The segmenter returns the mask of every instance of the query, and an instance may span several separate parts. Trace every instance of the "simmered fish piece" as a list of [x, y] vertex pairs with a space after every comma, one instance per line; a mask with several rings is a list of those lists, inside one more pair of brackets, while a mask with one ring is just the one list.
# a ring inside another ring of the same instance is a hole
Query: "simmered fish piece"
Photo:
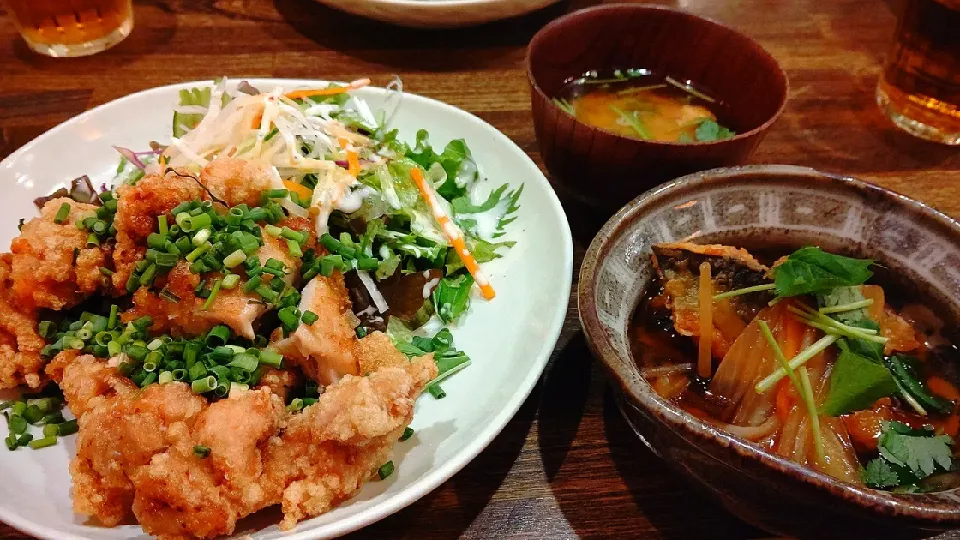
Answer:
[[[769, 283], [769, 270], [745, 250], [723, 245], [702, 245], [686, 242], [657, 244], [653, 246], [653, 262], [660, 275], [668, 307], [673, 311], [674, 325], [678, 333], [688, 336], [700, 336], [699, 306], [699, 267], [704, 262], [710, 263], [714, 294], [762, 284]], [[736, 338], [746, 326], [772, 298], [771, 293], [755, 293], [713, 302], [713, 324], [714, 330], [713, 351], [714, 357], [723, 357]]]

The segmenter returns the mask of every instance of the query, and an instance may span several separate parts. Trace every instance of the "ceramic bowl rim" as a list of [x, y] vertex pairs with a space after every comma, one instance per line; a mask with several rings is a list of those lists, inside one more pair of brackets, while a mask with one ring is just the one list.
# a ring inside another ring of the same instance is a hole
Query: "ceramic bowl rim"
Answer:
[[917, 496], [903, 495], [848, 484], [765, 451], [692, 416], [658, 396], [646, 380], [641, 379], [637, 385], [631, 384], [617, 369], [620, 359], [598, 317], [595, 293], [600, 265], [629, 223], [658, 208], [660, 203], [676, 194], [706, 186], [717, 185], [743, 176], [770, 175], [802, 177], [813, 181], [803, 187], [810, 189], [821, 189], [825, 186], [832, 186], [880, 197], [885, 201], [913, 215], [920, 215], [932, 221], [937, 230], [960, 237], [960, 223], [928, 205], [893, 191], [852, 177], [818, 171], [812, 168], [790, 165], [746, 165], [707, 170], [684, 176], [643, 193], [625, 206], [609, 219], [590, 244], [580, 271], [577, 297], [579, 318], [592, 352], [603, 364], [609, 377], [618, 385], [627, 403], [654, 417], [661, 426], [708, 444], [730, 448], [741, 458], [760, 463], [766, 468], [813, 486], [820, 491], [881, 513], [906, 517], [928, 522], [960, 524], [960, 504], [947, 508], [942, 503], [926, 502]]
[[[571, 117], [576, 125], [588, 130], [594, 135], [600, 134], [638, 144], [658, 145], [683, 148], [708, 147], [742, 140], [754, 137], [767, 131], [780, 117], [784, 111], [789, 100], [790, 84], [788, 76], [776, 58], [756, 40], [742, 32], [708, 17], [701, 16], [684, 10], [658, 5], [618, 3], [599, 5], [585, 8], [566, 14], [551, 21], [535, 33], [528, 44], [525, 55], [524, 66], [529, 85], [552, 110]], [[770, 59], [783, 81], [783, 97], [777, 110], [762, 124], [748, 131], [737, 133], [731, 138], [703, 142], [699, 141], [688, 142], [662, 141], [629, 138], [605, 129], [599, 128], [583, 122], [574, 116], [570, 115], [558, 107], [551, 97], [544, 92], [533, 72], [532, 52], [544, 38], [546, 34], [567, 23], [596, 12], [616, 11], [623, 9], [646, 13], [659, 12], [667, 12], [697, 20], [697, 23], [711, 25], [728, 31], [752, 45], [763, 55]]]

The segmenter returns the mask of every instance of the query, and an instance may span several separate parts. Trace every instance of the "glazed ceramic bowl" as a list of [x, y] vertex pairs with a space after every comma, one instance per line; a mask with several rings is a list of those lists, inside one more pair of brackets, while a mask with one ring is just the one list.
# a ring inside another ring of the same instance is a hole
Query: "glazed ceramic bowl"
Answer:
[[[559, 194], [610, 214], [642, 192], [672, 178], [700, 170], [744, 163], [782, 111], [788, 92], [788, 79], [775, 60], [753, 40], [721, 24], [681, 11], [648, 5], [624, 4], [599, 6], [574, 12], [550, 23], [536, 34], [529, 45], [526, 61], [535, 127], [542, 158]], [[551, 101], [568, 80], [591, 70], [642, 68], [680, 80], [689, 80], [723, 104], [729, 115], [728, 123], [739, 133], [734, 138], [704, 143], [670, 143], [631, 139], [582, 123]]]
[[629, 349], [628, 327], [637, 302], [655, 274], [650, 257], [652, 244], [687, 239], [702, 243], [719, 242], [753, 248], [777, 246], [789, 249], [809, 245], [875, 259], [887, 270], [880, 280], [892, 280], [910, 294], [917, 294], [955, 329], [960, 307], [960, 224], [921, 203], [861, 181], [791, 166], [747, 166], [712, 170], [683, 177], [639, 196], [609, 220], [589, 247], [581, 270], [578, 295], [580, 318], [592, 350], [605, 367], [618, 394], [623, 413], [641, 438], [656, 454], [703, 485], [731, 511], [747, 521], [771, 531], [799, 537], [900, 538], [919, 532], [960, 526], [960, 493], [953, 491], [919, 495], [896, 494], [845, 484], [762, 450], [758, 446], [726, 434], [662, 399], [641, 375]]

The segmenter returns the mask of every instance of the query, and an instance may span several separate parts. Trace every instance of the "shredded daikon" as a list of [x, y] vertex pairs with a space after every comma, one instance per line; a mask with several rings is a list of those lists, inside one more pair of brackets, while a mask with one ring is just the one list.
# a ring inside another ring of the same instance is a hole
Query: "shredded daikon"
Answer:
[[361, 281], [364, 285], [370, 295], [371, 299], [379, 312], [382, 313], [386, 313], [389, 307], [384, 297], [378, 289], [374, 281], [371, 277], [368, 272], [358, 270], [357, 274]]

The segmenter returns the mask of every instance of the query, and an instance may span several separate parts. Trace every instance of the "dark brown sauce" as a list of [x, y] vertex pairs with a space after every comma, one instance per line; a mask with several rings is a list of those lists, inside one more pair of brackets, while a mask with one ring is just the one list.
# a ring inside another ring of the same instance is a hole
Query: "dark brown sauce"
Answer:
[[[643, 297], [634, 316], [630, 338], [632, 351], [642, 373], [646, 370], [682, 364], [694, 365], [697, 357], [697, 349], [693, 340], [678, 333], [674, 327], [671, 313], [664, 303], [662, 284], [655, 282]], [[679, 396], [673, 399], [681, 408], [701, 418], [722, 418], [723, 412], [727, 407], [727, 400], [708, 391], [708, 381], [697, 376], [693, 369], [687, 372], [689, 385]]]

